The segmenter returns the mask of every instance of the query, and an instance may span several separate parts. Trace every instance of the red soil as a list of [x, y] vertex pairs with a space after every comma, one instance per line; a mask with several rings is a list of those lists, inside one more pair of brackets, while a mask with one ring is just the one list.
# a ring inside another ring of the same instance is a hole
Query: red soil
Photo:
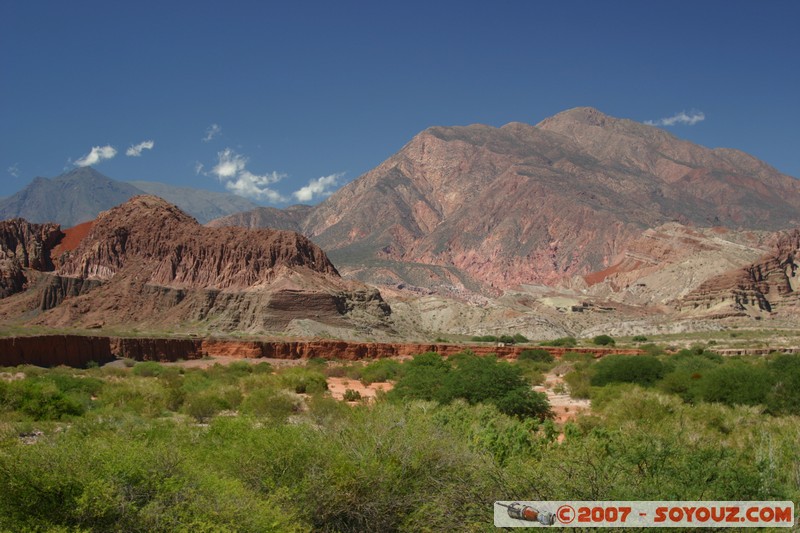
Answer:
[[94, 224], [94, 220], [92, 220], [61, 231], [65, 234], [65, 235], [61, 241], [53, 250], [50, 257], [56, 258], [60, 257], [65, 252], [75, 250], [83, 239], [89, 232], [92, 228]]

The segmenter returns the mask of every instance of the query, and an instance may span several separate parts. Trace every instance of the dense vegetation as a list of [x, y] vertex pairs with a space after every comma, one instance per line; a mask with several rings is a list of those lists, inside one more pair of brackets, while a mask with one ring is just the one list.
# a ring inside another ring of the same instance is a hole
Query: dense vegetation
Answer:
[[[608, 357], [595, 363], [586, 355], [569, 354], [560, 362], [529, 360], [514, 365], [467, 354], [446, 360], [428, 353], [406, 363], [381, 361], [368, 365], [334, 365], [314, 360], [303, 366], [275, 370], [268, 365], [239, 363], [200, 370], [151, 363], [81, 370], [26, 367], [9, 369], [0, 383], [0, 530], [117, 531], [492, 531], [492, 501], [499, 499], [653, 500], [657, 499], [796, 500], [800, 495], [796, 474], [800, 469], [800, 419], [790, 414], [800, 412], [800, 359], [795, 356], [724, 360], [703, 350], [690, 350], [675, 356], [633, 357], [633, 369]], [[583, 385], [593, 400], [593, 411], [560, 429], [550, 420], [509, 409], [502, 399], [521, 391], [529, 373], [556, 365], [572, 367], [572, 381]], [[326, 394], [325, 374], [356, 374], [368, 381], [388, 375], [398, 382], [393, 392], [373, 403], [343, 404]]]
[[530, 340], [523, 335], [518, 333], [511, 335], [512, 334], [493, 335], [473, 336], [470, 340], [474, 342], [497, 342], [505, 344], [526, 343]]
[[760, 406], [770, 415], [800, 415], [800, 356], [776, 353], [766, 357], [724, 357], [703, 347], [682, 350], [673, 355], [667, 355], [655, 346], [649, 346], [648, 351], [655, 355], [631, 356], [610, 355], [594, 363], [589, 357], [576, 357], [573, 370], [564, 377], [576, 397], [593, 398], [601, 388], [609, 385], [626, 383], [656, 389], [679, 397], [687, 403], [696, 404], [701, 402], [718, 403], [730, 406]]

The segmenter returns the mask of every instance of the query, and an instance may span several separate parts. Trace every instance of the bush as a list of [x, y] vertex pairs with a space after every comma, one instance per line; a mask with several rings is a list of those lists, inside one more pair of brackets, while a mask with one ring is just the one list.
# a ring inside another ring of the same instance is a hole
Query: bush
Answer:
[[375, 382], [384, 382], [395, 379], [402, 372], [402, 366], [400, 362], [390, 359], [381, 359], [365, 366], [361, 369], [360, 376], [360, 380], [365, 386]]
[[135, 375], [146, 377], [152, 377], [160, 375], [164, 371], [164, 367], [160, 364], [156, 362], [152, 361], [146, 361], [144, 362], [139, 362], [134, 365], [132, 370]]
[[438, 354], [430, 352], [415, 356], [412, 360], [405, 363], [403, 377], [396, 384], [390, 393], [390, 397], [408, 399], [435, 400], [439, 397], [446, 375], [451, 371], [451, 365]]
[[542, 346], [565, 347], [575, 347], [577, 344], [577, 340], [573, 337], [569, 336], [555, 339], [551, 341], [545, 341], [539, 344]]
[[800, 415], [800, 356], [796, 355], [782, 354], [776, 356], [770, 363], [769, 368], [774, 376], [774, 386], [767, 400], [770, 411], [774, 414], [787, 414]]
[[187, 399], [184, 405], [184, 411], [189, 415], [193, 417], [199, 422], [205, 422], [219, 412], [231, 406], [221, 397], [209, 392], [204, 392], [199, 394], [191, 396]]
[[595, 364], [591, 382], [592, 386], [603, 386], [610, 383], [633, 383], [645, 386], [651, 386], [663, 377], [665, 371], [664, 366], [658, 359], [648, 356], [633, 356], [611, 355], [603, 358]]
[[607, 335], [598, 335], [593, 338], [593, 344], [600, 346], [615, 346], [615, 340], [611, 337]]
[[648, 355], [654, 356], [659, 355], [663, 355], [665, 352], [664, 348], [658, 345], [652, 343], [644, 344], [638, 347]]
[[498, 337], [491, 335], [485, 335], [483, 336], [474, 336], [470, 338], [471, 341], [476, 342], [496, 342], [498, 341]]
[[526, 337], [518, 333], [513, 335], [509, 334], [504, 334], [497, 336], [493, 335], [475, 336], [471, 337], [471, 342], [500, 342], [506, 344], [525, 343], [530, 341]]
[[524, 350], [520, 353], [518, 358], [520, 361], [525, 360], [539, 362], [544, 362], [549, 363], [554, 361], [554, 357], [547, 350], [541, 349], [530, 349], [528, 350]]
[[70, 417], [83, 415], [86, 409], [78, 394], [64, 392], [52, 379], [42, 378], [28, 378], [18, 381], [14, 381], [6, 385], [4, 393], [0, 399], [4, 408], [8, 410], [17, 410], [30, 417], [34, 420], [59, 420]]
[[406, 363], [407, 367], [403, 376], [389, 394], [391, 398], [434, 400], [443, 403], [448, 403], [456, 399], [463, 399], [472, 404], [485, 402], [493, 404], [503, 413], [520, 417], [534, 417], [543, 419], [552, 415], [545, 396], [532, 390], [526, 381], [520, 368], [500, 361], [493, 357], [481, 357], [470, 354], [460, 354], [446, 361], [436, 354], [423, 354]]
[[279, 421], [285, 420], [289, 415], [299, 412], [301, 408], [301, 402], [299, 398], [283, 391], [279, 391], [272, 388], [262, 388], [254, 391], [243, 400], [241, 406], [242, 412]]
[[343, 396], [344, 401], [352, 402], [355, 401], [360, 401], [362, 398], [360, 392], [352, 389], [346, 389]]
[[278, 382], [285, 387], [290, 389], [299, 394], [306, 393], [315, 393], [327, 390], [327, 380], [323, 373], [303, 367], [294, 367], [283, 370], [278, 376]]
[[710, 402], [718, 402], [730, 405], [755, 405], [765, 403], [774, 383], [774, 377], [767, 369], [760, 366], [732, 361], [729, 363], [721, 365], [709, 371], [698, 383], [698, 395], [700, 399]]
[[646, 336], [642, 335], [637, 335], [632, 337], [632, 341], [637, 342], [645, 342], [648, 340]]
[[590, 376], [586, 370], [578, 369], [574, 369], [566, 374], [563, 379], [569, 388], [569, 393], [572, 398], [581, 399], [588, 399], [592, 397]]

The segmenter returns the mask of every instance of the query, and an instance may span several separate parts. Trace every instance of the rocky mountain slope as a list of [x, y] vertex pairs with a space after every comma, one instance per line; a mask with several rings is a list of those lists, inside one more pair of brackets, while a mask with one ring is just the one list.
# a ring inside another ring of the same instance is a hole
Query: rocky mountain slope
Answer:
[[124, 202], [136, 195], [155, 194], [176, 205], [203, 223], [212, 219], [255, 208], [256, 204], [239, 196], [184, 187], [175, 187], [155, 182], [140, 181], [128, 183], [114, 180], [89, 167], [83, 167], [68, 172], [52, 179], [37, 177], [27, 187], [10, 197], [0, 200], [0, 219], [22, 218], [35, 223], [55, 223], [67, 228], [93, 219], [100, 213]]
[[298, 321], [308, 321], [344, 330], [380, 326], [390, 311], [377, 290], [342, 280], [322, 250], [304, 237], [293, 232], [234, 228], [206, 228], [176, 207], [155, 196], [138, 196], [121, 205], [102, 213], [85, 231], [79, 242], [58, 248], [57, 267], [52, 275], [43, 276], [35, 287], [20, 295], [1, 301], [0, 314], [9, 317], [27, 312], [35, 314], [32, 323], [50, 326], [90, 326], [145, 327], [151, 330], [178, 327], [183, 330], [264, 332], [285, 330]]
[[[431, 128], [417, 135], [399, 152], [373, 170], [344, 187], [314, 209], [299, 225], [303, 232], [325, 249], [343, 274], [374, 283], [420, 285], [434, 290], [458, 292], [475, 285], [505, 289], [522, 284], [560, 284], [576, 275], [586, 275], [610, 267], [644, 230], [675, 221], [685, 225], [743, 229], [776, 230], [800, 224], [800, 182], [739, 151], [705, 148], [677, 138], [660, 129], [628, 120], [612, 118], [590, 108], [575, 108], [545, 120], [535, 126], [512, 122], [500, 128], [479, 125]], [[238, 219], [250, 224], [255, 217]]]

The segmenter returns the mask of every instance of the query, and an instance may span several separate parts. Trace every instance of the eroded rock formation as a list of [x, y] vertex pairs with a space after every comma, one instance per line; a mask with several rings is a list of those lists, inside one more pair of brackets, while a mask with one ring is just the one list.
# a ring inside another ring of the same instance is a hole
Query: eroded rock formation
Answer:
[[[250, 332], [284, 330], [293, 320], [309, 320], [340, 327], [381, 326], [390, 309], [377, 290], [343, 280], [322, 250], [308, 239], [294, 232], [262, 229], [252, 231], [237, 227], [205, 228], [176, 207], [155, 196], [139, 196], [102, 214], [92, 223], [67, 231], [67, 236], [56, 250], [58, 257], [54, 275], [40, 280], [38, 309], [44, 312], [31, 321], [36, 324], [64, 327], [88, 327], [99, 324], [156, 329], [187, 326], [222, 331], [245, 330]], [[33, 255], [36, 260], [52, 269], [50, 257]], [[13, 280], [16, 271], [9, 270], [7, 278]], [[11, 311], [4, 308], [0, 312], [7, 317]], [[23, 266], [34, 266], [30, 259]], [[33, 311], [27, 297], [28, 311]]]
[[778, 240], [773, 251], [746, 267], [730, 271], [705, 282], [682, 301], [680, 307], [682, 311], [721, 317], [732, 316], [750, 316], [757, 317], [766, 316], [779, 310], [789, 313], [800, 313], [800, 228], [783, 233]]
[[22, 219], [17, 218], [0, 222], [0, 299], [21, 291], [26, 287], [28, 280], [24, 269], [32, 269], [42, 271], [51, 271], [54, 267], [50, 252], [62, 238], [63, 234], [57, 224], [32, 224]]

